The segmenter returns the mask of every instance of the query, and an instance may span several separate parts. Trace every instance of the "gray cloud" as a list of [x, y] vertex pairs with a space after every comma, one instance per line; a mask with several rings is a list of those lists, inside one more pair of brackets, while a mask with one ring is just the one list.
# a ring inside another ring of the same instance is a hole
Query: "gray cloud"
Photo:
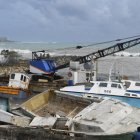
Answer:
[[12, 39], [16, 40], [35, 41], [78, 41], [76, 42], [83, 41], [81, 42], [90, 41], [92, 42], [97, 41], [101, 41], [113, 39], [123, 37], [131, 36], [139, 34], [139, 27], [140, 17], [139, 13], [140, 1], [138, 0], [120, 0], [116, 1], [112, 0], [55, 0], [10, 0], [0, 0], [0, 16], [1, 20], [0, 25], [1, 36], [7, 36]]

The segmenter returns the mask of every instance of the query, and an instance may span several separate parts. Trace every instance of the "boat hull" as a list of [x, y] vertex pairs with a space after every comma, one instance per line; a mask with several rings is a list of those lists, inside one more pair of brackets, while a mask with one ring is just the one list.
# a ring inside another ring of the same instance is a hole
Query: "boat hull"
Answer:
[[117, 99], [127, 103], [132, 106], [140, 108], [140, 98], [137, 98], [125, 96], [120, 96], [103, 94], [89, 93], [75, 92], [69, 92], [71, 91], [67, 92], [60, 91], [61, 94], [61, 92], [64, 93], [68, 93], [66, 94], [81, 96], [79, 97], [85, 96], [89, 98], [93, 97], [91, 96], [96, 96], [107, 97]]
[[[31, 139], [38, 140], [44, 140], [48, 139], [53, 140], [53, 139], [62, 140], [95, 140], [132, 140], [132, 133], [125, 133], [114, 135], [86, 135], [85, 133], [81, 133], [77, 134], [72, 132], [64, 131], [55, 130], [39, 128], [20, 127], [20, 128], [15, 126], [14, 128], [12, 127], [0, 127], [0, 139], [24, 139], [33, 140]], [[71, 136], [72, 135], [74, 136]]]
[[0, 97], [9, 98], [15, 98], [20, 99], [24, 99], [28, 97], [29, 93], [27, 90], [23, 90], [19, 88], [15, 88], [6, 86], [0, 86]]

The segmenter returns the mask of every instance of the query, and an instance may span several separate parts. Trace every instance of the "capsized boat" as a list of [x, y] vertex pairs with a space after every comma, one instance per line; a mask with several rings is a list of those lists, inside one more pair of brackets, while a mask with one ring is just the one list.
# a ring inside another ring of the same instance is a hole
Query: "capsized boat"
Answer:
[[64, 92], [68, 94], [75, 94], [80, 96], [84, 96], [91, 97], [94, 95], [103, 96], [107, 96], [109, 97], [118, 99], [128, 103], [131, 105], [138, 107], [140, 107], [140, 103], [139, 105], [140, 99], [140, 82], [132, 81], [131, 80], [127, 81], [128, 80], [124, 81], [120, 82], [116, 81], [91, 81], [91, 82], [79, 85], [71, 86], [67, 86], [63, 88], [59, 89], [61, 90], [56, 92]]

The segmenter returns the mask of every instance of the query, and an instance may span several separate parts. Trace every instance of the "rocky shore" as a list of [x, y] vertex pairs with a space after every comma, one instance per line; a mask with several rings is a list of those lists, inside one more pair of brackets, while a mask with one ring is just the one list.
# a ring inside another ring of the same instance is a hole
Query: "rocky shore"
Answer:
[[0, 67], [0, 75], [5, 74], [5, 75], [9, 75], [10, 73], [17, 72], [24, 72], [29, 69], [29, 61], [27, 60], [20, 60], [16, 63], [12, 64], [1, 64]]
[[[7, 75], [14, 72], [24, 72], [28, 70], [29, 70], [29, 64], [30, 60], [26, 60], [20, 59], [15, 63], [3, 64], [0, 65], [0, 74], [7, 74]], [[51, 57], [48, 59], [53, 59], [56, 63], [58, 66], [66, 63], [70, 62], [70, 60], [74, 60], [78, 57], [76, 56], [54, 56], [56, 57]]]

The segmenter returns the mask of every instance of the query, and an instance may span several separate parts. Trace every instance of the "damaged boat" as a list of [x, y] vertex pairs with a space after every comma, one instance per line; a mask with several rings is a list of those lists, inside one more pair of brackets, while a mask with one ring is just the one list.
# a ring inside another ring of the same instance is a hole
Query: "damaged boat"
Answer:
[[11, 98], [23, 99], [27, 98], [29, 95], [30, 94], [28, 89], [30, 78], [29, 76], [23, 73], [12, 73], [10, 76], [8, 85], [0, 86], [0, 97], [8, 98], [13, 97]]
[[102, 140], [110, 140], [114, 139], [121, 140], [131, 140], [133, 133], [140, 124], [139, 116], [140, 114], [140, 109], [129, 105], [118, 100], [106, 98], [100, 98], [96, 96], [91, 98], [81, 97], [74, 95], [69, 95], [62, 93], [57, 93], [53, 91], [47, 91], [42, 93], [35, 96], [22, 104], [20, 107], [26, 112], [35, 114], [30, 124], [29, 123], [29, 128], [32, 128], [37, 131], [40, 126], [42, 129], [42, 134], [39, 135], [43, 138], [47, 138], [68, 139], [86, 139], [91, 140], [89, 139]]

